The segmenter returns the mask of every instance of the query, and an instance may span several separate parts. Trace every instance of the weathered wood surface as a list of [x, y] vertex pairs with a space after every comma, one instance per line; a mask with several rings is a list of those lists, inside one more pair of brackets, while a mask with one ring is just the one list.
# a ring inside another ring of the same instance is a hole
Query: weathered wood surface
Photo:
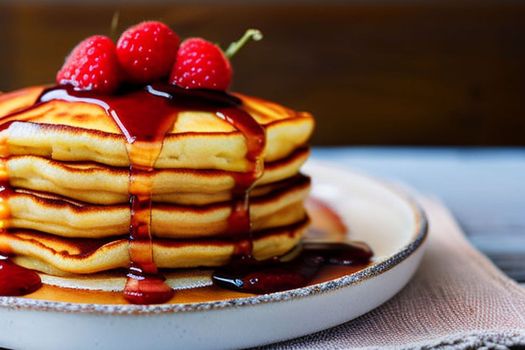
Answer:
[[519, 282], [525, 282], [525, 148], [400, 148], [362, 148], [341, 147], [337, 148], [319, 148], [314, 151], [314, 158], [321, 160], [330, 161], [342, 166], [363, 170], [371, 174], [407, 184], [423, 194], [437, 196], [451, 209], [471, 242], [508, 275]]

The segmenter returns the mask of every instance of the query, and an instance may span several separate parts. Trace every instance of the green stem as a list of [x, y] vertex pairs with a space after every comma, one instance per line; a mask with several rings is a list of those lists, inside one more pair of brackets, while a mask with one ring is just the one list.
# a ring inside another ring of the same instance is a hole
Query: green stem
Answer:
[[116, 41], [117, 37], [117, 31], [119, 23], [120, 11], [118, 10], [116, 11], [115, 11], [112, 17], [110, 31], [110, 38], [115, 41]]
[[262, 33], [259, 30], [255, 29], [248, 29], [242, 37], [237, 41], [230, 44], [230, 45], [225, 52], [226, 57], [231, 58], [251, 39], [255, 40], [253, 41], [258, 41], [262, 39], [263, 37]]

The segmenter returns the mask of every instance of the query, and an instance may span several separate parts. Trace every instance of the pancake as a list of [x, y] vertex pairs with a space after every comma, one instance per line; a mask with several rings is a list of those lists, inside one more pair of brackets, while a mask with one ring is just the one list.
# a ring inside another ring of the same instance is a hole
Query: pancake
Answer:
[[[7, 200], [11, 213], [8, 228], [37, 230], [60, 236], [80, 238], [100, 238], [127, 234], [130, 226], [130, 205], [94, 205], [68, 200], [54, 195], [23, 191], [15, 191]], [[151, 233], [157, 237], [184, 238], [206, 237], [222, 235], [228, 235], [228, 220], [233, 209], [230, 202], [223, 202], [212, 205], [202, 206], [184, 206], [161, 203], [153, 203], [151, 213]], [[273, 184], [261, 189], [259, 195], [254, 191], [254, 196], [251, 200], [250, 217], [253, 230], [259, 230], [292, 224], [305, 218], [303, 203], [309, 192], [309, 178], [299, 177], [279, 184]]]
[[[11, 186], [36, 191], [52, 193], [73, 199], [95, 204], [113, 204], [129, 202], [129, 169], [109, 167], [94, 163], [66, 163], [35, 156], [14, 156], [7, 159], [6, 164], [9, 174]], [[163, 169], [154, 172], [152, 192], [153, 200], [159, 202], [201, 205], [231, 200], [231, 191], [235, 184], [234, 173], [214, 170], [174, 169]], [[257, 182], [257, 186], [274, 183], [291, 177], [298, 173], [300, 167], [307, 159], [309, 152], [307, 148], [302, 148], [284, 159], [266, 164], [264, 174]]]
[[[8, 94], [0, 100], [0, 112], [17, 112], [2, 119], [5, 130], [0, 131], [0, 138], [5, 144], [7, 153], [11, 155], [34, 155], [62, 161], [91, 161], [112, 166], [122, 167], [130, 165], [126, 146], [127, 142], [126, 138], [102, 108], [96, 105], [82, 102], [68, 102], [60, 100], [53, 100], [25, 111], [24, 108], [33, 105], [43, 88], [35, 88], [13, 93], [12, 98]], [[210, 169], [242, 172], [249, 170], [250, 164], [246, 158], [247, 146], [243, 134], [213, 113], [196, 110], [179, 112], [176, 122], [164, 138], [162, 149], [154, 165], [157, 169]], [[265, 129], [267, 141], [263, 156], [265, 161], [272, 162], [286, 157], [309, 140], [314, 126], [313, 117], [307, 113], [293, 111], [273, 103], [239, 94], [243, 107]], [[148, 160], [140, 158], [135, 161], [141, 164], [146, 164]]]
[[46, 90], [40, 86], [0, 95], [0, 251], [19, 265], [50, 275], [97, 280], [101, 275], [128, 269], [125, 296], [129, 302], [138, 303], [148, 299], [133, 299], [137, 295], [162, 293], [162, 300], [168, 300], [171, 290], [164, 284], [162, 275], [175, 269], [222, 266], [234, 261], [264, 260], [284, 255], [298, 245], [308, 225], [304, 202], [310, 190], [310, 179], [299, 172], [309, 153], [307, 145], [315, 123], [309, 113], [297, 112], [274, 103], [238, 94], [207, 90], [188, 90], [165, 84], [158, 90], [153, 86], [124, 89], [110, 96], [59, 86]]
[[[127, 268], [130, 262], [128, 248], [129, 244], [127, 237], [107, 242], [97, 240], [88, 243], [77, 240], [72, 240], [30, 231], [14, 231], [9, 233], [0, 233], [0, 249], [15, 254], [14, 261], [27, 267], [53, 275], [62, 276], [70, 274], [88, 274], [120, 268]], [[221, 266], [228, 262], [234, 253], [239, 242], [228, 240], [158, 240], [153, 241], [153, 248], [154, 260], [159, 268], [181, 268]], [[291, 250], [299, 241], [307, 228], [307, 221], [303, 220], [297, 224], [254, 233], [253, 248], [253, 254], [256, 259], [263, 260], [276, 256], [280, 256]]]
[[[123, 292], [126, 282], [126, 276], [122, 269], [107, 271], [90, 274], [75, 274], [59, 272], [61, 276], [41, 273], [42, 282], [48, 285], [65, 288], [68, 293], [73, 289], [81, 289], [89, 291]], [[163, 274], [167, 285], [176, 290], [191, 289], [212, 286], [212, 279], [213, 269], [209, 268], [189, 268], [187, 269], [173, 269], [165, 270]], [[16, 264], [30, 268], [38, 264], [44, 267], [49, 266], [43, 264], [34, 258], [20, 257], [16, 259]]]

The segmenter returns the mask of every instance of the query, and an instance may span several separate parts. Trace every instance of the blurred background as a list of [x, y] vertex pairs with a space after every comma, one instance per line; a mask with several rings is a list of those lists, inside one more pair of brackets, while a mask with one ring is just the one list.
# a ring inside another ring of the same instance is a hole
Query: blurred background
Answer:
[[183, 37], [202, 36], [225, 47], [250, 27], [259, 28], [266, 36], [262, 42], [247, 45], [233, 60], [235, 72], [234, 90], [271, 99], [296, 108], [313, 112], [317, 118], [318, 126], [313, 143], [322, 145], [525, 145], [525, 1], [433, 1], [429, 0], [341, 1], [260, 0], [256, 1], [136, 1], [119, 2], [115, 0], [79, 1], [0, 1], [0, 90], [6, 91], [30, 85], [52, 82], [67, 53], [82, 39], [93, 34], [109, 34], [111, 19], [116, 10], [120, 11], [119, 33], [128, 26], [147, 19], [163, 20]]

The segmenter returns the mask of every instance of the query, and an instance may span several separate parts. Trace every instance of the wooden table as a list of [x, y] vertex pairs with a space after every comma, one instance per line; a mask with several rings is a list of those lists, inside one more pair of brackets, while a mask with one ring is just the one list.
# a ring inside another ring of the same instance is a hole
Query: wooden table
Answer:
[[314, 159], [333, 162], [341, 166], [357, 169], [387, 179], [407, 184], [424, 194], [438, 196], [451, 209], [472, 243], [487, 256], [510, 277], [521, 283], [525, 283], [525, 148], [430, 148], [338, 147], [336, 148], [315, 148], [313, 154]]

